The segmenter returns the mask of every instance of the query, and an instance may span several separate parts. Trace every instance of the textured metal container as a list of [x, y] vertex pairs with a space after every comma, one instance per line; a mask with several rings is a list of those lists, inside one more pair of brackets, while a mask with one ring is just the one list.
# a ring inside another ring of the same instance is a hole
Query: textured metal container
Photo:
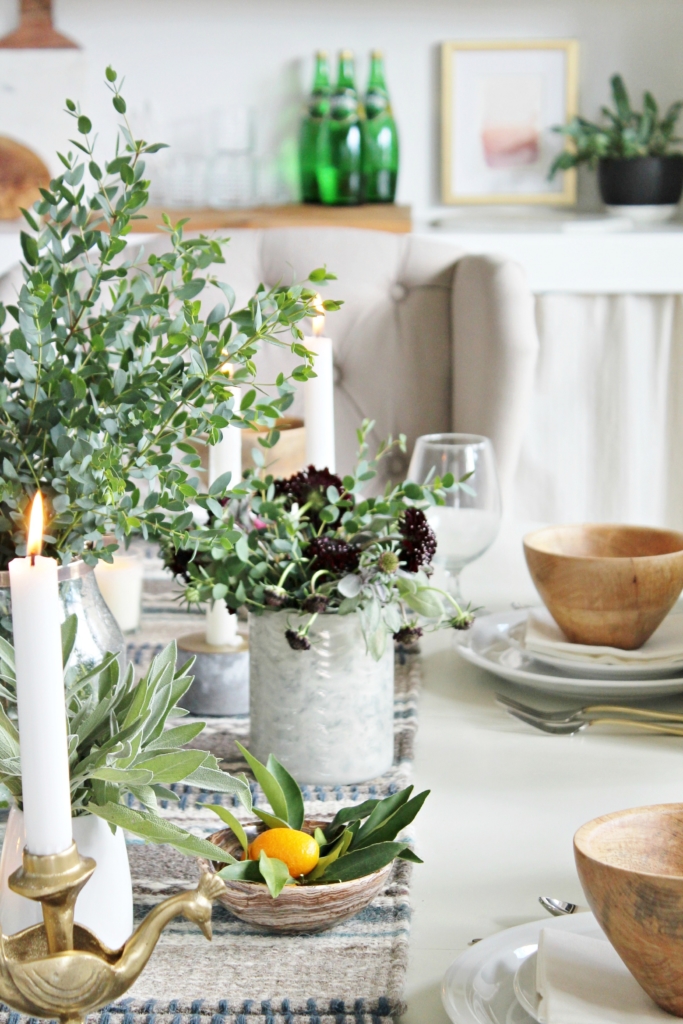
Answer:
[[[82, 666], [89, 668], [101, 661], [107, 652], [119, 653], [122, 666], [125, 660], [125, 643], [123, 635], [100, 593], [92, 567], [79, 560], [58, 568], [59, 592], [64, 619], [75, 613], [78, 620], [77, 636], [69, 662], [69, 667]], [[12, 642], [11, 618], [11, 599], [9, 581], [9, 572], [3, 570], [0, 574], [0, 628], [3, 635]], [[36, 639], [39, 643], [40, 624], [36, 623]]]
[[240, 637], [239, 647], [216, 648], [206, 644], [205, 633], [194, 633], [179, 638], [177, 642], [178, 649], [177, 664], [179, 668], [193, 655], [195, 659], [191, 672], [195, 680], [181, 700], [181, 706], [193, 715], [208, 716], [246, 716], [249, 712], [249, 647], [247, 641]]
[[392, 766], [394, 749], [393, 706], [394, 676], [393, 643], [389, 642], [381, 660], [377, 662], [367, 653], [358, 615], [319, 615], [309, 633], [310, 651], [292, 651], [284, 635], [287, 628], [296, 629], [307, 622], [310, 617], [281, 611], [250, 616], [250, 751], [263, 762], [272, 752], [301, 784], [349, 784], [376, 778]]

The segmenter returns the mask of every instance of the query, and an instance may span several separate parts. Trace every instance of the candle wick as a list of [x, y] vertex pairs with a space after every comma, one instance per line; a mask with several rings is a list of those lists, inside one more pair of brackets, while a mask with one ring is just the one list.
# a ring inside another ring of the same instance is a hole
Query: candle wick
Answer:
[[35, 560], [36, 556], [35, 553], [30, 554], [31, 566], [35, 566]]

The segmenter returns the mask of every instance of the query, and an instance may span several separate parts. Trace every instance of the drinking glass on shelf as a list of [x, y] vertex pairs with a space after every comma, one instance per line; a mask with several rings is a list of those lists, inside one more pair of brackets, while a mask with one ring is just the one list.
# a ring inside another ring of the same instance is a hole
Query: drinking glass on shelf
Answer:
[[461, 605], [462, 601], [459, 578], [462, 570], [467, 564], [483, 555], [493, 542], [499, 532], [501, 517], [501, 498], [495, 457], [490, 439], [481, 435], [446, 433], [420, 436], [416, 441], [408, 473], [408, 480], [421, 484], [450, 473], [457, 482], [467, 477], [460, 485], [446, 492], [446, 506], [436, 506], [425, 512], [437, 539], [437, 551], [433, 563], [446, 571], [448, 592]]

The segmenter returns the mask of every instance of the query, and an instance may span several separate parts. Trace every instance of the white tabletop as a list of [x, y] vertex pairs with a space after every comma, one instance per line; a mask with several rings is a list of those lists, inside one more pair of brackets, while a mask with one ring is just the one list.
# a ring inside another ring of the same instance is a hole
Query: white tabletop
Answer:
[[[432, 635], [423, 643], [426, 677], [421, 701], [415, 765], [416, 788], [433, 790], [416, 822], [417, 851], [426, 863], [414, 867], [412, 896], [414, 909], [407, 988], [408, 1009], [401, 1024], [449, 1024], [440, 999], [440, 982], [447, 967], [471, 939], [545, 916], [536, 899], [541, 894], [584, 903], [573, 862], [572, 837], [578, 827], [595, 816], [630, 806], [680, 801], [683, 739], [589, 732], [569, 737], [543, 735], [508, 717], [495, 704], [495, 691], [515, 692], [515, 688], [459, 659], [447, 634]], [[512, 600], [527, 603], [538, 601], [524, 564], [520, 541], [524, 528], [509, 524], [489, 552], [462, 575], [465, 595], [491, 612], [508, 608]], [[553, 698], [517, 689], [517, 696], [550, 707]]]

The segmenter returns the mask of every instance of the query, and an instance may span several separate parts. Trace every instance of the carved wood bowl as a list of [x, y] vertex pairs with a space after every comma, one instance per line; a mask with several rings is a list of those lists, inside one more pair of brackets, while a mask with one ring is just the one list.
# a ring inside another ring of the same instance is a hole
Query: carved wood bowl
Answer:
[[683, 1016], [683, 804], [665, 804], [616, 812], [591, 821], [580, 828], [574, 839], [574, 851], [579, 877], [589, 904], [606, 935], [639, 984], [661, 1008], [677, 1016]]
[[587, 524], [550, 527], [531, 533], [524, 538], [525, 558], [535, 586], [552, 616], [571, 642], [592, 645], [605, 645], [629, 650], [639, 648], [654, 632], [674, 605], [683, 588], [683, 534], [670, 530], [633, 526]]
[[[393, 867], [392, 862], [382, 869], [364, 877], [347, 882], [303, 886], [287, 885], [276, 899], [272, 898], [265, 883], [225, 880], [226, 892], [218, 898], [232, 913], [241, 920], [277, 933], [311, 933], [325, 930], [355, 915], [371, 902], [384, 888]], [[238, 859], [242, 857], [242, 848], [230, 829], [225, 829], [208, 836], [208, 840], [226, 850]], [[304, 822], [301, 830], [313, 834], [316, 827], [324, 828], [330, 821], [310, 819]], [[264, 824], [245, 828], [250, 842], [266, 828]], [[219, 862], [202, 861], [200, 866], [209, 871], [220, 870], [224, 865]]]

